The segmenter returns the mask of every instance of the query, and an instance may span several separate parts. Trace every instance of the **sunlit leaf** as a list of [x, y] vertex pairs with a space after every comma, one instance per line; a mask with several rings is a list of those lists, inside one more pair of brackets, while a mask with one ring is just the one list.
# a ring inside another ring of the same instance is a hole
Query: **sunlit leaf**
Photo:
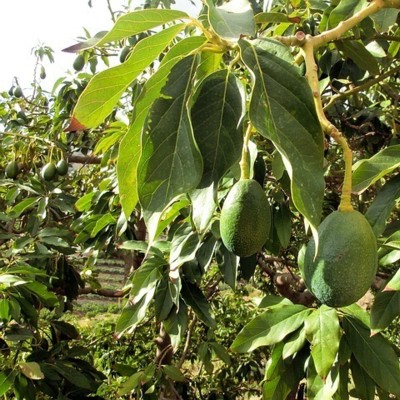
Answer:
[[129, 217], [133, 211], [138, 201], [137, 184], [137, 169], [139, 162], [141, 151], [141, 133], [148, 112], [154, 100], [159, 97], [161, 90], [166, 83], [169, 74], [173, 66], [191, 51], [203, 44], [205, 39], [201, 37], [190, 37], [182, 40], [170, 49], [164, 58], [160, 67], [146, 82], [141, 93], [135, 103], [132, 122], [128, 131], [124, 137], [119, 147], [119, 152], [117, 164], [117, 174], [122, 207], [126, 216]]
[[387, 174], [393, 171], [400, 166], [400, 145], [393, 145], [382, 150], [370, 158], [360, 160], [353, 165], [353, 187], [352, 189], [353, 193], [360, 194], [364, 191], [371, 185]]
[[329, 29], [336, 27], [340, 22], [350, 17], [362, 8], [363, 8], [368, 4], [366, 0], [341, 0], [337, 6], [332, 10], [329, 16], [328, 25]]
[[234, 341], [231, 347], [233, 351], [242, 352], [249, 352], [261, 346], [268, 346], [279, 342], [302, 325], [305, 319], [311, 312], [311, 310], [301, 305], [286, 305], [277, 307], [270, 308], [255, 318], [243, 328]]
[[179, 24], [163, 30], [140, 41], [134, 48], [129, 57], [124, 63], [106, 70], [102, 71], [93, 77], [79, 98], [77, 103], [73, 112], [73, 118], [80, 124], [87, 128], [97, 127], [110, 114], [120, 98], [122, 94], [135, 78], [136, 79], [165, 48], [171, 41], [183, 28], [184, 24]]

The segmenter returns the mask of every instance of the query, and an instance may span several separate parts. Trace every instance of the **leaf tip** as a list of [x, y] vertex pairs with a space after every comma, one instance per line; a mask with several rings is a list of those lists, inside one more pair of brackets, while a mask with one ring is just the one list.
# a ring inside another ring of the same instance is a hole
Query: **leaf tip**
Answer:
[[84, 130], [87, 129], [87, 128], [74, 117], [72, 117], [69, 126], [64, 130], [67, 132]]

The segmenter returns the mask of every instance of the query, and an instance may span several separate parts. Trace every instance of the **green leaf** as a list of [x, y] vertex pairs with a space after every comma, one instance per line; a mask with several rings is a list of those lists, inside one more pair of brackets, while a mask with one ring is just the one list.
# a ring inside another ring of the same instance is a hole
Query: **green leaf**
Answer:
[[380, 73], [378, 63], [376, 59], [372, 55], [365, 47], [363, 43], [359, 41], [353, 41], [343, 40], [336, 43], [337, 48], [344, 53], [345, 56], [353, 60], [358, 67], [362, 70], [366, 70], [372, 75], [377, 75]]
[[20, 368], [22, 373], [28, 378], [34, 380], [40, 380], [45, 378], [45, 377], [41, 369], [39, 364], [36, 362], [23, 362], [19, 364], [19, 368]]
[[350, 367], [355, 388], [354, 387], [354, 392], [351, 393], [353, 397], [355, 396], [362, 400], [375, 400], [375, 383], [359, 364], [354, 356], [352, 356], [350, 362]]
[[86, 128], [93, 128], [98, 126], [110, 114], [120, 98], [122, 94], [131, 83], [160, 54], [171, 41], [183, 28], [184, 24], [179, 24], [165, 29], [138, 42], [134, 48], [130, 56], [124, 63], [106, 70], [102, 71], [93, 77], [79, 98], [73, 113], [72, 128], [75, 123]]
[[181, 373], [180, 369], [172, 365], [163, 365], [162, 368], [164, 373], [172, 380], [178, 382], [184, 382], [186, 379], [182, 372]]
[[175, 232], [171, 243], [170, 260], [170, 277], [173, 271], [177, 272], [176, 278], [180, 277], [179, 276], [179, 267], [183, 265], [185, 262], [193, 260], [198, 249], [200, 244], [200, 237], [198, 233], [194, 231], [190, 223], [185, 223], [180, 226]]
[[400, 291], [400, 270], [398, 270], [395, 274], [390, 280], [387, 284], [384, 290], [387, 291]]
[[306, 342], [306, 330], [301, 328], [296, 331], [288, 336], [285, 341], [282, 353], [282, 359], [286, 359], [292, 356], [303, 348]]
[[253, 12], [250, 2], [247, 0], [232, 0], [217, 8], [212, 0], [205, 0], [208, 7], [208, 19], [210, 24], [213, 29], [221, 38], [234, 41], [238, 40], [242, 36], [254, 36], [256, 29]]
[[277, 12], [262, 12], [264, 13], [260, 13], [255, 16], [255, 22], [261, 24], [276, 23], [287, 22], [291, 22], [291, 19], [285, 14]]
[[177, 307], [179, 304], [179, 298], [181, 287], [181, 282], [180, 278], [174, 280], [174, 282], [169, 279], [168, 271], [165, 271], [162, 279], [157, 288], [155, 295], [155, 313], [157, 321], [162, 321], [166, 319], [172, 310], [174, 303]]
[[147, 214], [143, 214], [146, 220], [153, 214], [160, 216], [164, 208], [175, 198], [179, 195], [189, 191], [197, 186], [201, 178], [202, 168], [202, 157], [194, 140], [192, 128], [188, 114], [187, 103], [190, 94], [193, 74], [197, 63], [195, 56], [188, 56], [177, 63], [170, 72], [167, 83], [161, 91], [161, 97], [154, 102], [148, 115], [145, 129], [142, 134], [142, 153], [138, 168], [138, 182], [140, 203]]
[[97, 47], [113, 41], [117, 41], [146, 31], [169, 22], [180, 19], [188, 19], [189, 17], [187, 13], [178, 10], [158, 9], [144, 9], [125, 14], [118, 18], [113, 27], [100, 41], [94, 45]]
[[[308, 364], [307, 373], [307, 394], [308, 398], [315, 400], [331, 400], [333, 395], [335, 394], [338, 389], [339, 385], [339, 369], [337, 364], [332, 368], [326, 378], [322, 379], [320, 375], [317, 372], [314, 363], [314, 359], [311, 357]], [[348, 377], [346, 377], [346, 384], [348, 381]]]
[[180, 299], [179, 307], [174, 310], [170, 313], [168, 317], [163, 323], [165, 330], [171, 338], [171, 344], [176, 351], [181, 341], [182, 336], [186, 329], [188, 324], [187, 307], [185, 303]]
[[365, 216], [371, 225], [374, 232], [377, 237], [383, 234], [386, 226], [386, 222], [395, 206], [396, 202], [400, 197], [400, 173], [387, 181], [379, 191], [365, 214]]
[[54, 367], [56, 371], [68, 381], [79, 388], [87, 389], [89, 390], [93, 390], [94, 382], [90, 379], [83, 373], [78, 370], [75, 365], [66, 361], [62, 360], [56, 360]]
[[346, 339], [353, 353], [355, 358], [360, 365], [376, 383], [383, 389], [397, 396], [400, 396], [400, 371], [398, 358], [391, 344], [379, 333], [371, 337], [370, 330], [365, 327], [357, 320], [351, 317], [345, 316], [343, 319], [343, 327]]
[[159, 259], [155, 257], [152, 257], [144, 261], [140, 267], [134, 272], [132, 279], [132, 285], [130, 293], [131, 298], [133, 303], [137, 303], [145, 296], [148, 291], [154, 290], [162, 276], [161, 273], [161, 267], [166, 264], [164, 261]]
[[310, 314], [311, 310], [301, 305], [285, 305], [268, 309], [264, 312], [255, 318], [243, 328], [235, 339], [231, 347], [232, 350], [238, 352], [249, 352], [261, 346], [268, 346], [279, 342], [284, 339], [287, 335], [299, 328], [303, 324], [306, 317]]
[[338, 316], [335, 309], [322, 305], [321, 307], [313, 311], [305, 320], [305, 329], [307, 338], [311, 344], [311, 355], [314, 361], [315, 368], [318, 374], [322, 379], [326, 378], [335, 361], [339, 347], [340, 335], [340, 328]]
[[198, 286], [195, 284], [182, 280], [182, 287], [181, 294], [183, 299], [187, 305], [191, 307], [200, 320], [201, 320], [208, 326], [214, 329], [217, 327], [216, 322], [214, 318], [214, 315], [208, 302], [206, 298]]
[[387, 291], [385, 290], [376, 294], [371, 310], [371, 328], [373, 333], [379, 332], [387, 328], [394, 319], [400, 316], [400, 291], [389, 290]]
[[371, 17], [374, 22], [374, 26], [376, 30], [380, 33], [388, 31], [390, 27], [396, 23], [397, 17], [399, 10], [394, 8], [383, 8], [376, 13], [371, 16]]
[[224, 282], [230, 286], [235, 291], [237, 278], [238, 266], [239, 258], [235, 255], [227, 250], [221, 240], [217, 245], [216, 249], [215, 254], [216, 261], [224, 279]]
[[32, 207], [39, 201], [39, 197], [31, 197], [23, 200], [12, 208], [10, 212], [10, 215], [15, 218], [19, 217], [22, 213], [26, 211]]
[[118, 393], [121, 397], [130, 393], [139, 386], [140, 386], [143, 379], [144, 375], [143, 371], [139, 371], [130, 376], [126, 381], [119, 386]]
[[209, 346], [210, 346], [217, 356], [219, 358], [227, 365], [231, 365], [231, 358], [228, 352], [225, 348], [225, 347], [220, 344], [221, 343], [213, 342], [209, 342]]
[[14, 379], [15, 375], [15, 372], [10, 370], [3, 370], [5, 371], [0, 371], [0, 396], [3, 396], [10, 389], [13, 384]]
[[196, 99], [191, 111], [191, 117], [194, 135], [203, 159], [203, 174], [201, 180], [196, 189], [190, 193], [193, 205], [193, 219], [198, 231], [203, 232], [207, 227], [217, 206], [216, 195], [219, 181], [232, 166], [240, 160], [243, 142], [243, 135], [241, 122], [245, 108], [244, 99], [244, 87], [237, 78], [227, 70], [221, 70], [210, 75], [204, 79], [194, 95]]
[[95, 192], [90, 192], [83, 196], [78, 200], [76, 201], [75, 206], [77, 210], [81, 212], [83, 211], [87, 211], [90, 209], [92, 202], [92, 200], [95, 194]]
[[290, 209], [288, 205], [284, 203], [280, 203], [279, 208], [274, 210], [273, 217], [273, 225], [278, 237], [282, 247], [285, 248], [289, 245], [290, 240], [292, 231], [291, 214]]
[[320, 125], [316, 113], [311, 90], [306, 80], [294, 65], [292, 56], [287, 48], [279, 43], [272, 40], [259, 40], [250, 42], [242, 40], [239, 43], [243, 61], [254, 74], [254, 82], [249, 113], [251, 121], [259, 133], [272, 141], [282, 157], [284, 163], [291, 179], [292, 198], [295, 206], [314, 228], [319, 224], [322, 211], [322, 202], [324, 193], [323, 150], [323, 137]]
[[290, 300], [286, 298], [281, 296], [271, 295], [269, 294], [264, 297], [258, 305], [259, 308], [268, 308], [273, 307], [279, 305], [279, 306], [286, 305], [293, 305], [293, 304]]
[[366, 0], [341, 0], [339, 4], [332, 10], [329, 16], [328, 25], [329, 29], [336, 27], [340, 22], [347, 19], [353, 15], [362, 8], [364, 8], [367, 4]]
[[400, 145], [393, 145], [380, 151], [369, 159], [360, 160], [353, 165], [353, 187], [352, 189], [353, 193], [360, 194], [364, 191], [371, 185], [387, 174], [390, 173], [400, 166]]
[[90, 237], [94, 237], [101, 231], [109, 225], [114, 224], [116, 223], [116, 219], [109, 213], [103, 215], [97, 220], [95, 225], [91, 232]]

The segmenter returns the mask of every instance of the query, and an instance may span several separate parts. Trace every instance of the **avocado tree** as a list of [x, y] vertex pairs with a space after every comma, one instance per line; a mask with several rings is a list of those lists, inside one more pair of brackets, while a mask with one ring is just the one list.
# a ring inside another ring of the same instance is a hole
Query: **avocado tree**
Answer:
[[[100, 254], [123, 258], [127, 265], [128, 285], [117, 294], [126, 300], [115, 328], [116, 338], [133, 336], [140, 330], [151, 329], [157, 333], [155, 354], [149, 354], [147, 366], [133, 370], [118, 390], [118, 397], [144, 398], [240, 398], [254, 390], [244, 384], [250, 376], [225, 380], [234, 386], [201, 392], [201, 387], [191, 384], [193, 356], [209, 374], [241, 353], [253, 353], [263, 373], [254, 392], [266, 399], [298, 399], [395, 398], [400, 396], [400, 369], [393, 322], [399, 315], [399, 227], [398, 216], [400, 149], [398, 102], [399, 51], [398, 0], [371, 0], [263, 2], [205, 0], [197, 19], [183, 11], [170, 9], [168, 1], [154, 2], [117, 18], [112, 29], [65, 49], [78, 54], [73, 65], [81, 79], [63, 82], [47, 122], [55, 137], [43, 137], [42, 149], [50, 143], [54, 149], [31, 164], [44, 166], [40, 175], [30, 176], [30, 187], [15, 180], [36, 141], [8, 140], [16, 155], [8, 160], [4, 182], [13, 189], [4, 191], [4, 219], [8, 224], [3, 245], [7, 247], [1, 308], [4, 324], [29, 322], [37, 335], [37, 312], [21, 305], [33, 297], [50, 310], [75, 298], [84, 285], [82, 275], [70, 267], [74, 290], [68, 297], [70, 282], [57, 265], [71, 266], [76, 255], [86, 255], [92, 267]], [[84, 361], [73, 358], [65, 347], [54, 363], [54, 352], [60, 348], [56, 340], [50, 349], [20, 362], [18, 372], [10, 367], [1, 373], [0, 388], [37, 387], [49, 396], [55, 393], [53, 386], [62, 381], [69, 399], [95, 392], [102, 375], [91, 367], [89, 380]], [[222, 346], [215, 335], [227, 317], [218, 312], [222, 291], [244, 292], [253, 316], [250, 321], [234, 320], [238, 333]], [[73, 170], [70, 185], [60, 186], [53, 179], [64, 179], [60, 161], [70, 160], [79, 149], [97, 172]], [[121, 63], [95, 73], [98, 57], [107, 64], [118, 48]], [[71, 327], [52, 319], [51, 324], [71, 339], [78, 337]], [[26, 129], [37, 137], [47, 124], [36, 119]], [[12, 90], [13, 101], [21, 103], [24, 95]], [[16, 128], [7, 118], [6, 132]], [[121, 111], [130, 119], [128, 124], [122, 123]], [[16, 289], [24, 275], [23, 292]], [[91, 75], [83, 70], [89, 61]], [[34, 207], [36, 218], [27, 216]], [[70, 371], [75, 365], [79, 378]], [[67, 195], [68, 203], [57, 197]]]

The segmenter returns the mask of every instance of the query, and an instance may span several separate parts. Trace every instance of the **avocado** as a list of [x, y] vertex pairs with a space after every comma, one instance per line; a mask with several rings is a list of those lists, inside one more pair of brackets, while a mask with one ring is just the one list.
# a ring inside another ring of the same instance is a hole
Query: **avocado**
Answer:
[[130, 52], [131, 48], [130, 46], [124, 46], [121, 50], [119, 54], [119, 59], [122, 64], [127, 58]]
[[77, 70], [77, 72], [82, 70], [85, 64], [85, 59], [83, 54], [79, 54], [75, 59], [73, 63], [73, 67], [76, 72]]
[[61, 160], [57, 162], [56, 166], [56, 170], [59, 175], [62, 176], [66, 175], [68, 172], [68, 165], [67, 161], [63, 160]]
[[57, 170], [55, 164], [51, 162], [50, 162], [43, 166], [43, 167], [41, 171], [41, 177], [46, 181], [50, 181], [54, 179], [57, 173]]
[[240, 179], [230, 190], [226, 198], [221, 211], [220, 224], [221, 239], [228, 250], [236, 255], [240, 257], [247, 257], [253, 255], [258, 252], [266, 241], [270, 229], [271, 221], [271, 215], [270, 206], [264, 191], [257, 181], [250, 179]]
[[5, 174], [7, 178], [14, 179], [16, 178], [20, 171], [19, 168], [17, 161], [10, 161], [7, 165], [5, 169]]
[[18, 98], [20, 98], [24, 95], [23, 94], [22, 90], [20, 86], [16, 86], [13, 92], [14, 96]]
[[376, 238], [368, 221], [360, 212], [354, 210], [350, 211], [334, 211], [318, 226], [318, 238], [319, 242], [317, 254], [315, 256], [315, 242], [312, 238], [306, 248], [302, 273], [306, 285], [312, 294], [322, 303], [332, 307], [342, 307], [352, 304], [361, 298], [372, 284], [376, 273], [378, 260]]

